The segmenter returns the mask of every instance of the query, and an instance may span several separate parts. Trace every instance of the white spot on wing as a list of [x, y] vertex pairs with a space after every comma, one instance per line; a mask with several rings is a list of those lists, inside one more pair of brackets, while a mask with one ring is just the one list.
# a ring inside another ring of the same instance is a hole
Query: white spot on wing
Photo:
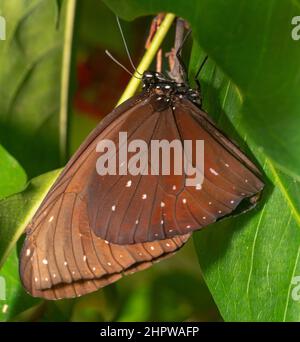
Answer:
[[142, 199], [147, 199], [147, 194], [143, 194], [142, 197]]
[[186, 204], [187, 203], [187, 199], [185, 198], [183, 198], [182, 203]]
[[131, 187], [132, 183], [132, 181], [130, 180], [126, 183], [126, 187]]
[[48, 263], [47, 259], [43, 259], [42, 262], [43, 264], [47, 265]]
[[217, 171], [212, 168], [209, 168], [209, 171], [216, 176], [220, 175], [219, 174]]
[[160, 206], [163, 207], [165, 207], [165, 203], [163, 202], [161, 202]]
[[153, 250], [155, 249], [154, 246], [151, 246], [150, 249]]
[[114, 205], [111, 207], [112, 211], [115, 211], [116, 207], [116, 205]]
[[31, 249], [27, 249], [26, 252], [26, 256], [29, 256], [31, 251], [29, 250]]
[[48, 223], [49, 221], [49, 223], [53, 221], [54, 217], [55, 216], [51, 216], [49, 219]]

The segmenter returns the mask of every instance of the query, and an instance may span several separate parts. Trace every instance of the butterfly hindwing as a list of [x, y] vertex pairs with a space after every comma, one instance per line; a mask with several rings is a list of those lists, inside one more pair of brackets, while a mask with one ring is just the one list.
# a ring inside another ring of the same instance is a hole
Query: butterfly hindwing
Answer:
[[120, 245], [112, 244], [96, 236], [89, 225], [86, 203], [86, 199], [78, 194], [70, 193], [62, 193], [59, 199], [45, 210], [39, 226], [35, 227], [35, 219], [30, 224], [35, 228], [27, 237], [22, 250], [20, 268], [20, 272], [23, 284], [27, 291], [34, 296], [49, 299], [71, 298], [89, 293], [120, 279], [124, 274], [131, 273], [150, 267], [152, 263], [168, 256], [179, 250], [189, 237], [188, 235], [158, 241], [127, 245]]

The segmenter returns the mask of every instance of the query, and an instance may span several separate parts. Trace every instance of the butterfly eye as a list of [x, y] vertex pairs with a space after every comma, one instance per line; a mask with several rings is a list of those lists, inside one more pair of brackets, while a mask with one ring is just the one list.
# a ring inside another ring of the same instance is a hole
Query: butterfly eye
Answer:
[[156, 72], [155, 75], [156, 79], [161, 82], [166, 82], [168, 81], [166, 77], [161, 73]]
[[154, 77], [153, 73], [148, 71], [146, 71], [145, 73], [144, 71], [143, 78], [144, 79], [153, 79]]

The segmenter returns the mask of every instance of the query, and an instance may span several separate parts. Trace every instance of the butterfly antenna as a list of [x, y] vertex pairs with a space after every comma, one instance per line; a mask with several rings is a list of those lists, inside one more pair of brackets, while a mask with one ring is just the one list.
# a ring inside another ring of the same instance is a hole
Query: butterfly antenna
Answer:
[[137, 78], [138, 79], [142, 79], [136, 76], [130, 71], [120, 62], [107, 50], [105, 50], [105, 54], [110, 58], [119, 66], [129, 74], [133, 77]]
[[120, 21], [118, 16], [116, 16], [117, 23], [120, 31], [123, 43], [129, 60], [132, 67], [135, 71], [136, 72], [141, 76], [143, 75], [139, 72], [134, 64], [129, 51], [125, 37], [123, 31]]

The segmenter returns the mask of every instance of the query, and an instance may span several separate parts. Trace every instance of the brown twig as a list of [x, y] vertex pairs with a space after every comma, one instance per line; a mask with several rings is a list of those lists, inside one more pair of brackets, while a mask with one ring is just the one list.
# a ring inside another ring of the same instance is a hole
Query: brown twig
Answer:
[[152, 20], [149, 32], [148, 37], [145, 44], [145, 48], [148, 49], [150, 46], [153, 38], [160, 25], [163, 20], [165, 16], [165, 14], [164, 13], [160, 13]]
[[[176, 18], [176, 27], [174, 47], [167, 53], [165, 55], [168, 59], [170, 71], [168, 73], [171, 78], [177, 82], [185, 82], [185, 71], [182, 64], [180, 60], [182, 45], [185, 38], [185, 29], [189, 29], [188, 28], [187, 22], [181, 18]], [[145, 48], [148, 49], [151, 43], [153, 38], [165, 16], [165, 13], [160, 13], [152, 20], [148, 36], [145, 44]], [[162, 59], [163, 55], [161, 47], [157, 52], [156, 61], [156, 71], [162, 72]]]
[[[163, 20], [165, 16], [165, 14], [164, 13], [160, 13], [153, 19], [150, 27], [149, 34], [147, 40], [145, 44], [145, 48], [148, 49], [156, 32], [159, 28], [161, 23]], [[161, 72], [162, 70], [162, 49], [160, 48], [157, 54], [156, 59], [156, 70], [157, 72]]]
[[170, 73], [172, 69], [173, 70], [175, 62], [175, 51], [174, 46], [171, 50], [171, 51], [165, 53], [165, 57], [168, 58], [169, 68], [170, 72], [169, 70]]
[[177, 82], [184, 82], [184, 70], [182, 70], [182, 65], [177, 57], [177, 53], [178, 54], [180, 59], [181, 54], [181, 50], [184, 38], [185, 29], [186, 25], [184, 20], [181, 18], [177, 18], [176, 23], [175, 41], [174, 46], [169, 56], [169, 61], [170, 69], [169, 76]]
[[162, 71], [162, 50], [161, 47], [158, 51], [156, 59], [156, 71], [161, 73]]

